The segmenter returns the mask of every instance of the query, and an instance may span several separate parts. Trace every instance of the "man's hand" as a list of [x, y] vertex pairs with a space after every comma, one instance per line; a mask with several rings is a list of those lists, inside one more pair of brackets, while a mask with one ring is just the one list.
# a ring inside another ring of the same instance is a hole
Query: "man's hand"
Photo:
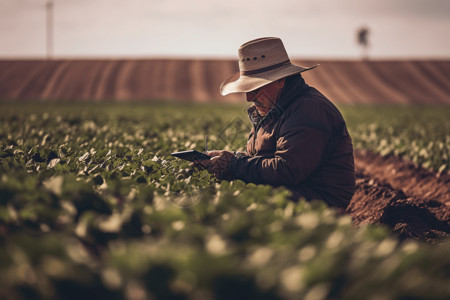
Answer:
[[210, 172], [214, 174], [218, 178], [224, 178], [228, 169], [228, 166], [231, 160], [235, 156], [232, 152], [221, 150], [214, 150], [209, 152], [208, 150], [207, 155], [213, 157], [209, 160], [194, 161], [194, 166], [198, 167], [205, 168]]

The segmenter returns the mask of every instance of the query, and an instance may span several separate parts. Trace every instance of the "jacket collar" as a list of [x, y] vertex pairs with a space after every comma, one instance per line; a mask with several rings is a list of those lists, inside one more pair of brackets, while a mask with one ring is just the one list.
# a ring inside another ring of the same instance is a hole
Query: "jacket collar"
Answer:
[[285, 86], [282, 91], [280, 97], [273, 108], [268, 112], [266, 116], [261, 116], [254, 105], [250, 106], [247, 110], [250, 120], [255, 128], [258, 126], [263, 126], [267, 124], [272, 120], [278, 120], [281, 116], [295, 99], [296, 99], [309, 87], [301, 76], [291, 76], [291, 78], [287, 77], [286, 80]]

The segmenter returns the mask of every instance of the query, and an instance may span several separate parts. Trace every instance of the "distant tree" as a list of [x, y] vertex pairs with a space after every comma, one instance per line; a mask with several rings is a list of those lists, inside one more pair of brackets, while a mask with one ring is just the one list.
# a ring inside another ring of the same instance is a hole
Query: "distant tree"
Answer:
[[365, 26], [361, 27], [360, 27], [357, 32], [357, 37], [358, 43], [362, 49], [362, 58], [364, 59], [368, 59], [368, 53], [369, 43], [368, 38], [369, 32], [369, 28]]

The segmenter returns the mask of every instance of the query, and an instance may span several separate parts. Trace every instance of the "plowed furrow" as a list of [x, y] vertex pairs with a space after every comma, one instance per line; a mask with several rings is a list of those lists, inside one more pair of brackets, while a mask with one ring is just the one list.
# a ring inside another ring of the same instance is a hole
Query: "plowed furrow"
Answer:
[[355, 164], [357, 176], [357, 189], [347, 210], [352, 216], [356, 225], [371, 223], [381, 223], [387, 225], [404, 238], [414, 238], [433, 242], [441, 237], [450, 235], [450, 193], [449, 186], [450, 174], [439, 174], [417, 167], [412, 164], [394, 156], [386, 158], [366, 151], [355, 151]]

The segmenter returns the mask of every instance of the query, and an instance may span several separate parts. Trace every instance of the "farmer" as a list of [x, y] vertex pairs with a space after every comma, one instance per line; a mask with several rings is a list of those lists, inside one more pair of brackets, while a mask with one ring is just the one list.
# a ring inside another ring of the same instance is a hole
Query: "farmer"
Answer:
[[223, 96], [232, 93], [246, 93], [246, 100], [254, 104], [247, 109], [253, 127], [248, 138], [246, 152], [235, 153], [221, 150], [207, 152], [213, 159], [200, 161], [195, 164], [203, 166], [217, 177], [223, 179], [239, 179], [249, 183], [266, 184], [277, 186], [284, 186], [291, 190], [293, 200], [304, 198], [308, 200], [320, 199], [332, 206], [344, 208], [348, 206], [355, 189], [355, 177], [352, 141], [343, 118], [337, 108], [322, 94], [314, 88], [306, 84], [300, 73], [314, 68], [318, 66], [305, 68], [291, 63], [282, 42], [279, 38], [261, 38], [244, 43], [238, 50], [240, 71], [223, 82], [219, 90]]

